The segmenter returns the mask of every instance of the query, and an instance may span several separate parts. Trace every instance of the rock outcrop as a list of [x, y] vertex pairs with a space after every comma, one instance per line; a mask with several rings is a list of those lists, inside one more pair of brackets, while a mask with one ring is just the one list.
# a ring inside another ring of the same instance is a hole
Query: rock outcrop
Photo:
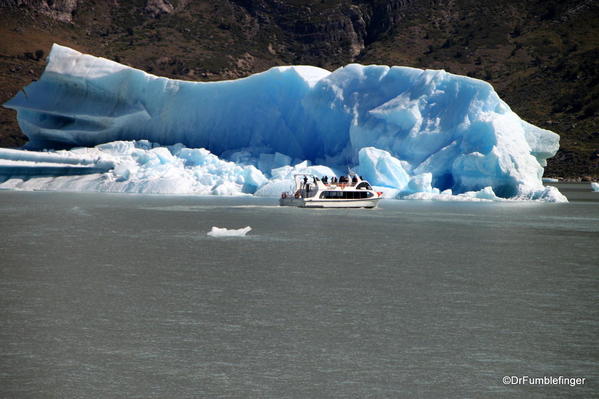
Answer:
[[341, 1], [332, 6], [304, 5], [294, 5], [278, 0], [230, 0], [231, 4], [241, 7], [257, 24], [262, 29], [274, 26], [278, 27], [288, 41], [295, 43], [292, 51], [298, 55], [296, 62], [309, 63], [314, 63], [325, 54], [329, 56], [339, 57], [348, 62], [354, 61], [362, 52], [367, 44], [376, 41], [380, 35], [388, 32], [400, 21], [402, 13], [414, 0], [394, 0], [381, 2], [376, 0], [364, 1]]
[[148, 0], [145, 9], [146, 12], [156, 18], [163, 14], [170, 14], [174, 12], [174, 6], [167, 0]]
[[73, 13], [77, 7], [78, 3], [78, 0], [4, 0], [0, 2], [0, 6], [28, 7], [46, 15], [47, 15], [56, 20], [64, 22], [71, 22]]

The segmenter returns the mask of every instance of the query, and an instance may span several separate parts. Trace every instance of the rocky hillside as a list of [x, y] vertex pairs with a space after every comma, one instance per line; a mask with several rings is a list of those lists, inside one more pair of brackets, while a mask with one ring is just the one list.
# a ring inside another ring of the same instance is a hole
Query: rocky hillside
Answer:
[[[51, 44], [55, 42], [133, 66], [158, 75], [191, 80], [216, 80], [246, 76], [276, 65], [307, 64], [333, 69], [351, 62], [438, 68], [491, 81], [504, 100], [524, 119], [561, 134], [563, 148], [549, 163], [546, 175], [568, 177], [599, 176], [599, 2], [595, 0], [507, 0], [500, 2], [485, 0], [224, 0], [217, 1], [197, 0], [0, 0], [0, 103], [12, 97], [22, 86], [39, 77]], [[2, 109], [0, 113], [0, 146], [20, 146], [27, 140], [19, 132], [13, 111]]]

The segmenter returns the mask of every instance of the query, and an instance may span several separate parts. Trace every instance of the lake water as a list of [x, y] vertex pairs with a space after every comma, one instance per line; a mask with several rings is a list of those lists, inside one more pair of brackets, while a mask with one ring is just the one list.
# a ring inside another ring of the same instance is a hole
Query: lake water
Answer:
[[[568, 204], [520, 203], [447, 203], [420, 201], [383, 201], [376, 210], [314, 210], [278, 207], [275, 199], [185, 197], [0, 191], [0, 398], [297, 398], [496, 397], [557, 398], [597, 396], [599, 389], [599, 193], [591, 193], [588, 185], [561, 186], [572, 201]], [[584, 385], [503, 385], [503, 376], [558, 376], [587, 378]], [[212, 226], [238, 228], [250, 225], [253, 229], [246, 238], [213, 238], [206, 235]]]

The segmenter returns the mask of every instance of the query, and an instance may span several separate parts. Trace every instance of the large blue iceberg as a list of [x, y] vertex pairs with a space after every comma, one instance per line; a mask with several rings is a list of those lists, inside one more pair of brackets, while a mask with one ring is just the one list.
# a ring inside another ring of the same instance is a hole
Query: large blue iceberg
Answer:
[[[131, 190], [120, 187], [118, 191], [145, 191], [133, 183], [150, 174], [150, 168], [172, 164], [189, 171], [198, 166], [191, 158], [193, 151], [206, 151], [197, 156], [207, 158], [208, 154], [237, 172], [196, 171], [192, 173], [200, 182], [203, 172], [205, 184], [200, 192], [276, 195], [292, 173], [312, 167], [316, 171], [341, 174], [352, 168], [394, 197], [427, 198], [436, 195], [454, 196], [476, 191], [478, 197], [565, 200], [555, 189], [543, 187], [541, 179], [546, 161], [559, 149], [559, 136], [521, 120], [486, 82], [437, 70], [352, 64], [332, 72], [309, 66], [278, 67], [239, 80], [214, 82], [188, 82], [158, 77], [105, 59], [83, 54], [66, 47], [54, 45], [48, 59], [48, 64], [40, 80], [27, 86], [4, 106], [17, 110], [19, 126], [30, 139], [27, 150], [55, 150], [78, 147], [74, 151], [80, 155], [83, 146], [112, 168], [96, 173], [113, 175], [122, 182], [129, 181]], [[41, 181], [27, 183], [36, 176], [9, 172], [20, 156], [0, 154], [1, 187], [40, 188]], [[177, 162], [144, 163], [143, 151], [159, 156], [166, 150]], [[211, 185], [228, 183], [239, 185], [218, 191]], [[45, 176], [41, 188], [52, 189], [52, 179]], [[22, 162], [30, 162], [32, 151], [20, 151], [23, 155]], [[180, 171], [172, 174], [169, 186], [175, 186]], [[197, 192], [187, 186], [172, 192]], [[117, 150], [119, 145], [127, 147], [126, 154]], [[67, 155], [68, 151], [60, 151], [59, 158]]]

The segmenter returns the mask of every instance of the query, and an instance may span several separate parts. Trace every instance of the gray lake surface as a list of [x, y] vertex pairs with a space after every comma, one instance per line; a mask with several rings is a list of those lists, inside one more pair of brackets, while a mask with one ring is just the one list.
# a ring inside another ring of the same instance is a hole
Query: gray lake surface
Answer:
[[[276, 199], [0, 191], [0, 398], [481, 398], [498, 397], [541, 398], [586, 398], [599, 396], [599, 196], [587, 185], [559, 185], [572, 202], [565, 204], [522, 202], [494, 203], [449, 203], [422, 201], [382, 201], [375, 210], [315, 210], [278, 207]], [[503, 385], [503, 376], [585, 377], [584, 385]], [[215, 238], [206, 236], [212, 226], [234, 228], [253, 227], [245, 238]]]

